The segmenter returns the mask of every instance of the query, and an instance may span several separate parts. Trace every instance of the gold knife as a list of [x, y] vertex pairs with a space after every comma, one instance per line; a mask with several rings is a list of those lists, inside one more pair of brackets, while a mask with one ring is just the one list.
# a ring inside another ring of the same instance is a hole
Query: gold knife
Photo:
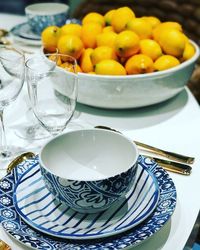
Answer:
[[144, 157], [149, 158], [153, 160], [166, 170], [176, 173], [178, 173], [184, 175], [190, 175], [192, 171], [192, 167], [186, 164], [176, 162], [167, 160], [154, 157], [146, 155], [143, 155]]
[[[137, 146], [141, 147], [150, 151], [153, 153], [163, 156], [169, 159], [185, 163], [189, 164], [193, 164], [195, 159], [194, 157], [187, 156], [176, 153], [175, 153], [158, 148], [154, 147], [144, 143], [136, 141], [134, 141]], [[95, 126], [95, 128], [105, 129], [120, 133], [122, 133], [121, 132], [112, 128], [106, 126], [98, 125], [99, 126]]]
[[142, 147], [148, 149], [152, 152], [165, 157], [172, 160], [179, 161], [185, 163], [190, 164], [194, 163], [194, 157], [191, 157], [168, 151], [154, 147], [147, 144], [141, 143], [143, 142], [133, 141], [135, 142], [137, 146]]

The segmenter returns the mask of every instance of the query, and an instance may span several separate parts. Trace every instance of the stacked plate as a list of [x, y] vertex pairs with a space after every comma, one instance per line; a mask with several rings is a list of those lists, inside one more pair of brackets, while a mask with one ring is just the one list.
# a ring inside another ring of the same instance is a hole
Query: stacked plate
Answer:
[[41, 46], [41, 37], [33, 32], [30, 27], [28, 23], [26, 22], [24, 23], [22, 23], [15, 26], [10, 30], [10, 33], [16, 41], [24, 43], [30, 45], [37, 46]]
[[45, 186], [40, 170], [37, 157], [22, 163], [10, 174], [1, 180], [0, 185], [0, 218], [2, 225], [6, 232], [22, 243], [30, 247], [37, 249], [121, 249], [141, 243], [161, 229], [171, 216], [174, 211], [176, 203], [176, 191], [175, 186], [172, 180], [166, 172], [154, 162], [149, 159], [140, 156], [136, 183], [129, 192], [126, 197], [105, 211], [97, 214], [85, 214], [76, 212], [65, 205], [58, 202], [49, 192]]
[[[16, 41], [24, 43], [28, 45], [37, 46], [41, 46], [42, 44], [41, 40], [41, 36], [40, 36], [32, 31], [30, 25], [27, 23], [29, 22], [23, 22], [25, 23], [18, 24], [11, 29], [10, 32], [11, 35]], [[66, 24], [71, 23], [79, 23], [81, 22], [77, 19], [67, 19], [66, 22]]]

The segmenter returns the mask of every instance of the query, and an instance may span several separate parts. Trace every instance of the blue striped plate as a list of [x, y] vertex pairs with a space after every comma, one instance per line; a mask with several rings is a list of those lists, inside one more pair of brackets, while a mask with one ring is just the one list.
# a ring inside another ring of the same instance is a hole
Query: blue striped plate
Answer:
[[136, 226], [145, 220], [153, 211], [155, 209], [159, 199], [159, 187], [156, 179], [152, 173], [141, 165], [138, 166], [136, 181], [136, 183], [125, 197], [114, 205], [105, 211], [97, 214], [84, 214], [76, 212], [64, 204], [58, 202], [45, 186], [40, 170], [39, 164], [37, 164], [30, 168], [19, 180], [14, 190], [13, 201], [17, 212], [25, 222], [37, 230], [44, 233], [61, 238], [78, 239], [85, 239], [100, 238], [118, 234]]

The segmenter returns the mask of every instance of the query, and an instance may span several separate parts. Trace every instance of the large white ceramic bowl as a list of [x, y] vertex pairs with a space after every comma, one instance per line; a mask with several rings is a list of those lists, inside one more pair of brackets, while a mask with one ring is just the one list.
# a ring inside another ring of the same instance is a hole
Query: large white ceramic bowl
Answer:
[[41, 172], [47, 187], [52, 194], [61, 202], [65, 203], [74, 210], [84, 213], [94, 213], [102, 211], [108, 208], [120, 199], [124, 197], [130, 189], [134, 183], [137, 169], [137, 162], [139, 154], [136, 145], [130, 140], [121, 134], [106, 130], [100, 129], [85, 129], [68, 132], [52, 139], [42, 148], [39, 158]]
[[190, 60], [186, 61], [175, 67], [168, 70], [163, 71], [137, 75], [117, 76], [109, 76], [95, 75], [83, 73], [79, 73], [79, 79], [78, 102], [96, 107], [114, 109], [134, 108], [146, 106], [162, 102], [171, 98], [183, 90], [191, 76], [200, 52], [197, 44], [191, 41], [196, 50], [195, 54]]

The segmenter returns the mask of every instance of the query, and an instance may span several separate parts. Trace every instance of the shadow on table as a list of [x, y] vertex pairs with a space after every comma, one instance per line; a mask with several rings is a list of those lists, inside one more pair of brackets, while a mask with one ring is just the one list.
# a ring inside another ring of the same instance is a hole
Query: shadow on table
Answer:
[[174, 97], [164, 102], [146, 107], [130, 109], [114, 110], [97, 108], [85, 105], [79, 103], [77, 104], [75, 118], [82, 117], [84, 118], [84, 114], [85, 112], [91, 119], [87, 121], [93, 125], [106, 125], [108, 126], [114, 123], [116, 124], [118, 128], [129, 129], [139, 129], [156, 125], [167, 120], [171, 118], [177, 114], [183, 109], [186, 104], [188, 100], [188, 94], [185, 89]]

